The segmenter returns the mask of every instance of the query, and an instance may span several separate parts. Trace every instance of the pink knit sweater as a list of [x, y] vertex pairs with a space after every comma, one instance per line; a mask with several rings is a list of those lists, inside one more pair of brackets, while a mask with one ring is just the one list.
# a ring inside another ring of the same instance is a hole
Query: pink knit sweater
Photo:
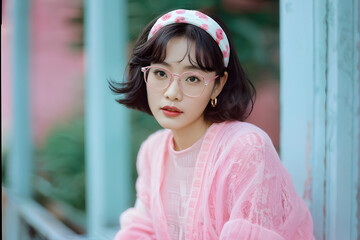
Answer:
[[[276, 240], [313, 239], [313, 225], [312, 218], [305, 203], [295, 191], [290, 176], [282, 164], [267, 134], [253, 125], [243, 122], [227, 122], [213, 125], [206, 132], [196, 164], [191, 191], [185, 233], [185, 238], [191, 240], [239, 239]], [[151, 136], [143, 143], [138, 155], [137, 168], [139, 176], [136, 184], [137, 196], [143, 205], [142, 210], [138, 207], [130, 208], [121, 215], [121, 229], [116, 236], [115, 240], [152, 239], [165, 240], [170, 239], [160, 193], [164, 174], [164, 162], [168, 154], [168, 142], [173, 138], [170, 130], [161, 130]]]

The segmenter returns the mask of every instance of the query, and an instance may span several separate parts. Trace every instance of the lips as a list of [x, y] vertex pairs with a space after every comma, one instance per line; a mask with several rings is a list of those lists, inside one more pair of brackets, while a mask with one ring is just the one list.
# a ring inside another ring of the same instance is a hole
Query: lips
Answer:
[[181, 110], [175, 107], [169, 106], [165, 106], [161, 108], [162, 111], [166, 116], [171, 117], [175, 117], [183, 113]]
[[170, 106], [166, 106], [161, 108], [163, 110], [174, 112], [178, 112], [181, 113], [183, 112], [179, 109], [175, 107]]

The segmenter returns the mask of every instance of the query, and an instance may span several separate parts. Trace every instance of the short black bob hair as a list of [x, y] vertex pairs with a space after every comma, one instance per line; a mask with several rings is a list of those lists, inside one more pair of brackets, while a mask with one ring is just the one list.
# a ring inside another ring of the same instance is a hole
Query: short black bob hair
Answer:
[[195, 64], [201, 69], [205, 71], [215, 71], [219, 76], [223, 76], [225, 71], [229, 72], [227, 81], [219, 95], [216, 107], [212, 107], [209, 103], [205, 109], [204, 114], [205, 121], [212, 123], [216, 123], [235, 120], [244, 121], [250, 114], [253, 108], [255, 97], [255, 89], [253, 85], [246, 75], [239, 61], [229, 32], [221, 20], [214, 16], [208, 15], [212, 18], [223, 28], [228, 38], [230, 46], [230, 57], [228, 67], [224, 67], [223, 57], [222, 53], [215, 40], [204, 30], [194, 25], [183, 23], [176, 23], [165, 26], [159, 30], [148, 41], [147, 38], [149, 33], [156, 20], [152, 22], [143, 30], [136, 43], [128, 65], [128, 73], [125, 82], [121, 83], [109, 81], [109, 87], [114, 93], [125, 97], [115, 100], [129, 108], [136, 109], [152, 115], [148, 104], [146, 86], [141, 68], [149, 65], [155, 63], [163, 62], [166, 57], [166, 48], [169, 41], [176, 37], [184, 37], [195, 44], [196, 61], [189, 59], [191, 63]]

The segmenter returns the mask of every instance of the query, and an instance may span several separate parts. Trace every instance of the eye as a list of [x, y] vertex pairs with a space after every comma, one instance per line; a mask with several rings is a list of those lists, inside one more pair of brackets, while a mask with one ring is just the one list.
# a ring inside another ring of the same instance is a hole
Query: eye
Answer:
[[155, 70], [154, 73], [158, 78], [167, 78], [167, 75], [165, 71], [159, 70]]
[[200, 83], [201, 81], [201, 79], [199, 77], [195, 76], [190, 76], [188, 77], [187, 77], [186, 81], [190, 83]]

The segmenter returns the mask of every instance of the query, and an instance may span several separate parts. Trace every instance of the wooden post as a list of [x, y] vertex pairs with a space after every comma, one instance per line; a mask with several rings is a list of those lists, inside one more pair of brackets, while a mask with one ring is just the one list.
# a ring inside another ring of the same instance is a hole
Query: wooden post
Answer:
[[29, 55], [29, 32], [29, 1], [23, 0], [13, 0], [11, 8], [13, 28], [12, 55], [12, 81], [13, 117], [12, 134], [11, 149], [7, 169], [7, 200], [5, 214], [6, 218], [5, 227], [5, 235], [6, 239], [12, 239], [16, 240], [23, 237], [24, 226], [20, 218], [20, 214], [17, 210], [15, 200], [17, 195], [25, 197], [29, 197], [31, 193], [32, 159], [32, 139], [29, 106]]
[[358, 239], [358, 220], [356, 215], [359, 203], [356, 197], [358, 193], [359, 147], [359, 30], [358, 0], [307, 0], [303, 1], [281, 0], [280, 5], [280, 16], [281, 32], [280, 36], [281, 58], [281, 156], [284, 164], [292, 176], [297, 191], [304, 198], [311, 210], [314, 222], [314, 234], [316, 239]]
[[85, 107], [86, 137], [86, 172], [87, 176], [86, 185], [87, 196], [86, 200], [88, 221], [88, 236], [93, 237], [101, 235], [105, 228], [110, 226], [119, 229], [119, 216], [121, 212], [130, 206], [132, 195], [130, 152], [130, 124], [128, 110], [115, 102], [115, 96], [109, 91], [107, 79], [111, 78], [122, 81], [126, 64], [127, 48], [127, 21], [126, 0], [110, 1], [86, 0], [85, 5], [85, 21], [86, 81]]
[[359, 32], [358, 1], [352, 0], [329, 0], [327, 8], [328, 9], [327, 22], [328, 26], [327, 79], [326, 118], [326, 159], [327, 163], [326, 170], [326, 214], [327, 218], [326, 225], [326, 239], [332, 240], [339, 239], [357, 239], [358, 235], [357, 230], [357, 221], [356, 214], [358, 210], [357, 193], [358, 189], [359, 151], [359, 78], [358, 72]]

